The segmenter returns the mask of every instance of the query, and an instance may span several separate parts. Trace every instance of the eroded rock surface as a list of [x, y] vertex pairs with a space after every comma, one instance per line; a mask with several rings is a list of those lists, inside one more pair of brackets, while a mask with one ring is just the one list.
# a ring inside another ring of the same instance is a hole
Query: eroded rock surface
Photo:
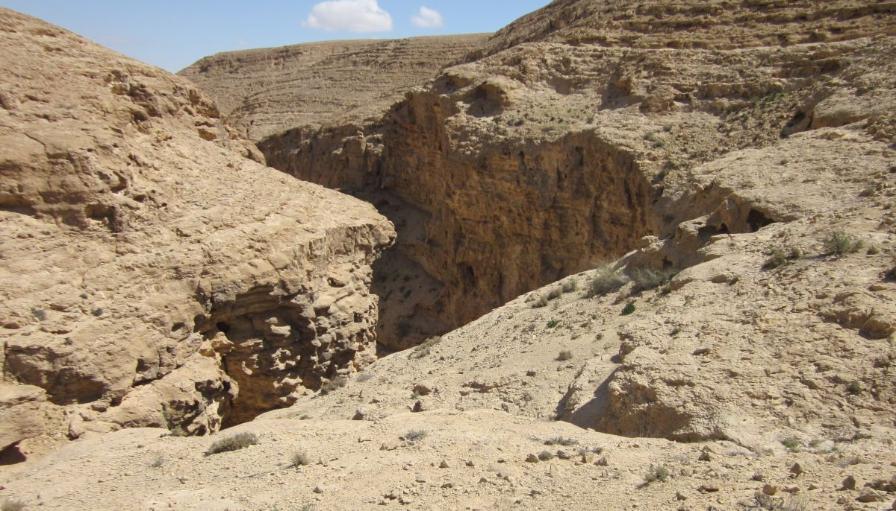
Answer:
[[[309, 130], [297, 128], [259, 142], [270, 164], [299, 177], [353, 193], [374, 203], [398, 225], [399, 237], [393, 252], [405, 275], [375, 270], [375, 286], [384, 297], [380, 339], [388, 349], [406, 348], [432, 335], [463, 324], [526, 291], [627, 253], [644, 234], [668, 237], [684, 222], [710, 214], [724, 200], [730, 203], [706, 225], [694, 225], [705, 237], [713, 233], [753, 231], [771, 222], [794, 218], [771, 195], [744, 200], [726, 196], [731, 190], [707, 188], [705, 194], [683, 194], [682, 189], [692, 186], [694, 167], [738, 150], [762, 150], [800, 132], [864, 123], [870, 136], [885, 143], [892, 141], [893, 79], [883, 70], [892, 68], [894, 10], [888, 2], [814, 2], [685, 4], [561, 1], [518, 21], [490, 39], [480, 59], [447, 69], [426, 88], [413, 91], [378, 122]], [[795, 151], [780, 164], [787, 169], [815, 153]]]
[[[528, 20], [501, 33], [487, 56], [450, 69], [361, 133], [345, 127], [322, 128], [310, 139], [297, 131], [269, 139], [268, 158], [291, 172], [366, 195], [399, 226], [398, 250], [384, 273], [410, 306], [383, 310], [397, 323], [410, 320], [404, 340], [479, 310], [486, 314], [445, 335], [375, 361], [358, 374], [211, 438], [171, 438], [162, 430], [132, 429], [80, 440], [54, 455], [4, 471], [1, 482], [10, 495], [47, 509], [141, 506], [150, 509], [362, 508], [593, 509], [596, 501], [606, 509], [884, 509], [896, 499], [894, 481], [896, 319], [896, 94], [892, 5], [886, 2], [819, 2], [637, 3], [564, 0], [528, 18], [546, 28], [527, 30]], [[227, 296], [251, 296], [244, 308], [228, 298], [196, 320], [204, 348], [246, 360], [238, 345], [251, 324], [266, 338], [282, 335], [285, 317], [301, 324], [306, 301], [262, 318], [247, 304], [268, 300], [242, 288]], [[204, 456], [212, 443], [236, 432], [257, 434], [257, 443], [236, 451]], [[632, 29], [640, 14], [664, 30]], [[612, 39], [583, 39], [578, 33], [611, 33]], [[796, 40], [774, 42], [780, 30], [795, 34]], [[514, 297], [542, 280], [554, 282]], [[712, 19], [696, 15], [701, 8], [715, 12]], [[810, 34], [827, 29], [830, 42]]]
[[[843, 438], [875, 431], [891, 436], [894, 291], [889, 273], [894, 255], [896, 154], [891, 105], [896, 104], [892, 6], [879, 2], [789, 3], [682, 6], [568, 1], [555, 3], [496, 34], [484, 58], [446, 69], [434, 82], [394, 107], [370, 137], [333, 132], [351, 151], [320, 151], [324, 138], [290, 144], [291, 133], [259, 144], [275, 166], [335, 187], [388, 191], [389, 199], [374, 204], [410, 204], [417, 222], [398, 222], [398, 247], [437, 284], [419, 291], [440, 294], [431, 310], [417, 305], [406, 318], [421, 319], [421, 308], [451, 324], [463, 323], [526, 290], [624, 255], [612, 266], [635, 282], [582, 301], [598, 271], [573, 276], [512, 302], [447, 335], [400, 356], [386, 358], [371, 368], [373, 377], [334, 397], [303, 401], [284, 414], [347, 417], [363, 405], [365, 417], [385, 416], [418, 406], [406, 394], [420, 382], [439, 389], [421, 398], [421, 409], [489, 407], [544, 418], [557, 418], [618, 435], [693, 441], [724, 439], [761, 451], [790, 434]], [[722, 9], [713, 19], [737, 32], [750, 31], [739, 47], [687, 12]], [[669, 30], [648, 33], [636, 19], [670, 11]], [[353, 398], [384, 382], [396, 391], [391, 397], [381, 387], [375, 404]], [[608, 39], [582, 41], [582, 33], [611, 33]], [[795, 36], [771, 45], [783, 29]], [[434, 322], [420, 322], [419, 339]]]
[[365, 203], [315, 185], [302, 183], [251, 160], [262, 159], [255, 148], [222, 123], [217, 108], [189, 82], [115, 54], [69, 32], [8, 10], [1, 10], [0, 25], [2, 107], [0, 111], [0, 295], [3, 390], [1, 413], [17, 417], [4, 423], [3, 447], [38, 434], [59, 435], [58, 428], [42, 431], [28, 418], [51, 407], [67, 414], [68, 436], [126, 426], [160, 426], [187, 433], [206, 433], [293, 401], [299, 393], [352, 373], [373, 359], [376, 297], [369, 292], [371, 263], [394, 236], [392, 225]]
[[203, 58], [180, 72], [214, 98], [227, 121], [249, 138], [256, 141], [295, 127], [315, 128], [362, 122], [370, 118], [376, 119], [411, 88], [423, 84], [445, 66], [458, 61], [471, 51], [478, 49], [488, 37], [484, 34], [381, 40], [339, 41], [302, 44], [283, 47], [226, 52]]

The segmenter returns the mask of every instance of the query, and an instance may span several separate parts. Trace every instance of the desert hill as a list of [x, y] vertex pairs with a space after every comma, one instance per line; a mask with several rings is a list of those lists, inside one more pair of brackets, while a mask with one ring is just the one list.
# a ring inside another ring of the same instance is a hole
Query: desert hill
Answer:
[[[182, 110], [151, 122], [202, 152], [187, 164], [154, 145], [152, 156], [200, 177], [213, 155], [248, 171], [225, 182], [230, 206], [247, 218], [240, 185], [273, 178], [258, 193], [282, 193], [284, 211], [312, 190], [326, 220], [339, 221], [332, 207], [367, 225], [368, 243], [339, 243], [341, 259], [323, 258], [281, 311], [280, 289], [196, 303], [180, 293], [150, 301], [143, 311], [170, 310], [172, 302], [204, 315], [190, 323], [193, 358], [228, 376], [191, 388], [191, 372], [132, 390], [134, 407], [104, 398], [68, 408], [86, 417], [70, 423], [80, 439], [46, 456], [8, 467], [0, 473], [1, 497], [42, 509], [471, 509], [882, 510], [896, 507], [896, 211], [896, 42], [893, 6], [887, 2], [618, 2], [559, 0], [515, 23], [388, 109], [380, 119], [316, 125], [300, 124], [258, 142], [268, 162], [287, 173], [365, 198], [396, 224], [397, 245], [370, 263], [391, 240], [390, 226], [367, 205], [271, 171], [232, 152], [244, 143], [218, 122], [218, 138], [200, 145], [194, 116]], [[239, 404], [244, 416], [217, 415], [221, 431], [117, 419], [149, 409], [140, 389], [221, 389], [212, 411]], [[250, 249], [266, 255], [277, 236], [318, 231], [321, 217], [310, 214], [297, 232], [294, 219], [223, 237], [238, 250], [218, 252], [220, 276]], [[107, 53], [49, 25], [5, 11], [7, 45], [46, 45], [45, 30], [109, 59]], [[331, 339], [333, 320], [359, 317], [363, 349], [351, 357], [302, 351]], [[281, 351], [284, 326], [302, 330], [310, 319], [318, 337], [290, 336], [301, 360], [339, 360], [298, 382], [287, 376], [295, 353]], [[44, 230], [23, 228], [8, 261], [34, 261], [61, 249], [32, 242]], [[24, 304], [12, 311], [23, 319], [43, 296], [40, 282], [22, 290], [10, 271], [2, 284]], [[8, 219], [45, 224], [42, 202], [6, 199]], [[377, 308], [365, 285], [382, 294], [377, 332], [385, 349], [409, 348], [366, 364]], [[31, 393], [49, 392], [5, 369], [15, 408]], [[270, 277], [252, 273], [221, 284], [229, 297]], [[135, 290], [134, 275], [161, 275], [113, 260], [131, 272], [117, 289]], [[5, 352], [39, 330], [28, 322], [28, 337], [10, 331]], [[32, 72], [3, 93], [37, 83]], [[344, 260], [356, 271], [349, 286], [341, 276]], [[345, 302], [331, 293], [347, 287], [353, 291]], [[267, 267], [244, 258], [239, 268]], [[228, 397], [224, 380], [242, 393]], [[69, 240], [48, 229], [48, 240]], [[159, 74], [164, 84], [186, 82]], [[67, 73], [74, 62], [56, 60]], [[104, 64], [81, 58], [90, 69]]]
[[[864, 122], [869, 135], [886, 144], [894, 139], [892, 114], [885, 105], [893, 101], [892, 58], [893, 11], [887, 2], [750, 2], [682, 4], [675, 8], [661, 2], [588, 2], [557, 2], [509, 26], [488, 40], [486, 57], [446, 69], [428, 88], [414, 91], [379, 121], [320, 128], [298, 127], [258, 143], [270, 165], [304, 179], [352, 193], [373, 203], [397, 225], [398, 241], [374, 267], [374, 288], [382, 298], [379, 340], [385, 348], [403, 348], [466, 323], [526, 291], [615, 258], [636, 247], [644, 235], [672, 236], [680, 223], [710, 213], [715, 204], [692, 204], [693, 168], [734, 151], [771, 147], [797, 132]], [[718, 221], [707, 229], [745, 229], [750, 213], [756, 226], [775, 220], [764, 199], [754, 207], [738, 206], [742, 218]], [[609, 39], [580, 39], [582, 33], [618, 34]], [[794, 40], [778, 41], [785, 34], [794, 35]]]
[[179, 73], [195, 83], [215, 100], [229, 124], [254, 141], [300, 126], [315, 127], [365, 121], [370, 118], [379, 118], [394, 103], [402, 99], [406, 91], [429, 80], [443, 67], [459, 60], [482, 44], [487, 35], [474, 35], [421, 37], [395, 40], [341, 41], [302, 44], [283, 47], [226, 52], [201, 59]]
[[607, 47], [691, 49], [734, 49], [752, 47], [785, 46], [823, 42], [835, 42], [867, 37], [869, 27], [874, 25], [875, 32], [893, 35], [895, 28], [892, 16], [895, 7], [888, 1], [837, 0], [828, 2], [806, 0], [712, 0], [700, 2], [685, 2], [610, 0], [602, 2], [587, 0], [562, 0], [555, 2], [512, 23], [494, 35], [482, 51], [489, 54], [523, 43], [540, 42], [559, 42], [574, 45], [595, 45]]
[[[69, 32], [8, 10], [0, 10], [0, 42], [5, 73], [0, 86], [0, 143], [3, 147], [0, 178], [0, 266], [2, 373], [0, 448], [28, 452], [42, 449], [40, 444], [126, 426], [164, 427], [187, 434], [203, 434], [243, 421], [294, 398], [294, 394], [349, 374], [373, 359], [376, 298], [369, 293], [370, 263], [393, 238], [392, 226], [368, 204], [283, 175], [250, 159], [258, 151], [221, 122], [216, 106], [186, 80], [117, 55]], [[246, 343], [248, 335], [264, 341]]]

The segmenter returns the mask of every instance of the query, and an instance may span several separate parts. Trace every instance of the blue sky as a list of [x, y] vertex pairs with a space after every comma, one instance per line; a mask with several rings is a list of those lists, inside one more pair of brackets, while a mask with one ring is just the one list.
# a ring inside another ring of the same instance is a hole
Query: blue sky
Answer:
[[549, 0], [260, 0], [253, 1], [218, 0], [0, 0], [0, 5], [38, 17], [71, 30], [125, 54], [172, 71], [177, 71], [203, 56], [222, 51], [283, 45], [311, 41], [356, 38], [393, 38], [413, 36], [495, 31], [521, 16], [548, 4]]

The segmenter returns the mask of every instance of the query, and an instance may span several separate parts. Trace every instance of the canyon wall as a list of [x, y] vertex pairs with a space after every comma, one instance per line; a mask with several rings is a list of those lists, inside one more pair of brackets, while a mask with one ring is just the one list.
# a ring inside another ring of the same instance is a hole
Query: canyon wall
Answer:
[[[297, 177], [349, 192], [373, 203], [396, 224], [399, 234], [396, 246], [380, 261], [384, 271], [375, 273], [375, 288], [383, 299], [380, 342], [388, 349], [404, 348], [469, 321], [521, 293], [626, 253], [646, 234], [669, 235], [680, 221], [706, 214], [706, 206], [682, 202], [678, 189], [694, 166], [737, 148], [763, 147], [799, 130], [850, 123], [865, 115], [846, 111], [837, 81], [851, 75], [849, 60], [854, 53], [876, 58], [861, 35], [890, 33], [894, 29], [889, 4], [845, 2], [791, 3], [756, 8], [749, 1], [722, 9], [719, 5], [670, 7], [650, 1], [637, 8], [621, 3], [600, 7], [593, 2], [558, 2], [509, 26], [467, 57], [471, 62], [448, 68], [425, 87], [413, 90], [378, 121], [295, 128], [263, 139], [258, 144], [270, 164]], [[746, 19], [759, 24], [736, 48], [733, 38], [715, 37], [724, 25], [741, 31]], [[760, 208], [753, 211], [753, 229], [772, 221]], [[659, 15], [669, 29], [655, 33], [644, 31]], [[888, 115], [865, 97], [862, 104], [879, 116]], [[815, 106], [824, 100], [838, 104], [824, 113]], [[831, 44], [796, 44], [831, 39]], [[741, 229], [751, 229], [744, 216]]]
[[292, 402], [301, 394], [345, 378], [374, 359], [377, 300], [370, 292], [372, 262], [395, 238], [392, 225], [368, 204], [315, 185], [302, 183], [253, 161], [263, 159], [254, 146], [222, 122], [217, 107], [188, 81], [115, 54], [69, 32], [9, 10], [0, 10], [0, 60], [6, 72], [0, 82], [0, 235], [0, 329], [2, 384], [0, 415], [4, 416], [1, 449], [16, 445], [25, 453], [67, 437], [131, 426], [165, 427], [182, 434], [205, 434]]
[[[78, 38], [5, 11], [0, 19], [12, 85], [0, 90], [3, 161], [2, 215], [4, 384], [0, 385], [0, 440], [10, 443], [56, 423], [80, 439], [46, 458], [0, 471], [0, 496], [45, 509], [211, 509], [408, 507], [474, 509], [658, 509], [878, 509], [892, 507], [896, 401], [896, 18], [892, 2], [747, 0], [698, 2], [558, 0], [497, 34], [486, 47], [384, 110], [380, 119], [295, 128], [260, 141], [267, 158], [281, 169], [364, 197], [396, 225], [397, 244], [369, 267], [394, 234], [372, 207], [240, 159], [243, 144], [184, 82], [91, 48]], [[479, 314], [461, 327], [370, 363], [373, 281], [386, 348], [397, 349]], [[94, 435], [124, 425], [166, 425], [180, 434], [236, 425], [216, 436], [179, 438], [165, 430], [139, 428]], [[95, 142], [67, 154], [63, 148], [84, 127]], [[30, 377], [20, 360], [39, 368], [60, 365], [44, 379]], [[54, 67], [65, 51], [79, 57], [68, 67]], [[292, 405], [244, 421], [275, 402]], [[91, 131], [96, 116], [106, 119], [109, 132]], [[55, 404], [65, 396], [88, 396], [84, 403]], [[75, 87], [50, 80], [65, 73]], [[129, 72], [125, 82], [105, 66]], [[46, 126], [71, 128], [44, 136]], [[66, 124], [72, 104], [79, 122]]]
[[[444, 71], [424, 88], [413, 91], [366, 134], [333, 129], [310, 138], [271, 137], [259, 144], [274, 166], [336, 186], [347, 175], [352, 189], [388, 191], [416, 211], [421, 223], [400, 223], [397, 246], [444, 288], [443, 317], [459, 322], [486, 313], [474, 321], [412, 349], [380, 360], [340, 394], [268, 414], [274, 420], [306, 414], [322, 419], [345, 417], [361, 407], [368, 418], [386, 418], [408, 410], [500, 410], [514, 415], [564, 421], [616, 435], [665, 438], [681, 442], [725, 441], [763, 455], [831, 443], [841, 446], [868, 437], [867, 453], [892, 441], [894, 395], [896, 198], [896, 48], [894, 7], [887, 2], [761, 2], [729, 2], [718, 19], [752, 35], [739, 48], [696, 16], [673, 17], [667, 32], [639, 33], [638, 14], [709, 9], [705, 4], [662, 8], [662, 3], [588, 2], [558, 1], [498, 33], [489, 43], [516, 42]], [[616, 43], [582, 42], [583, 33], [610, 33]], [[326, 166], [358, 162], [350, 171], [325, 172]], [[496, 303], [548, 283], [489, 312]], [[351, 398], [368, 395], [377, 384], [376, 403]], [[768, 46], [787, 32], [795, 38]]]

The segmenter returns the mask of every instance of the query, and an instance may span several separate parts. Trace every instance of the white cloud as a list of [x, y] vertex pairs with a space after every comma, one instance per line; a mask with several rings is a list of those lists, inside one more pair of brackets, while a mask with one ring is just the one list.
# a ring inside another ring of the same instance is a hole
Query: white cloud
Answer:
[[315, 4], [303, 25], [312, 28], [331, 31], [368, 32], [383, 32], [392, 30], [392, 18], [390, 14], [379, 6], [377, 0], [329, 0]]
[[421, 6], [417, 15], [413, 16], [411, 20], [416, 27], [425, 28], [441, 28], [444, 24], [443, 18], [440, 12], [425, 6]]

